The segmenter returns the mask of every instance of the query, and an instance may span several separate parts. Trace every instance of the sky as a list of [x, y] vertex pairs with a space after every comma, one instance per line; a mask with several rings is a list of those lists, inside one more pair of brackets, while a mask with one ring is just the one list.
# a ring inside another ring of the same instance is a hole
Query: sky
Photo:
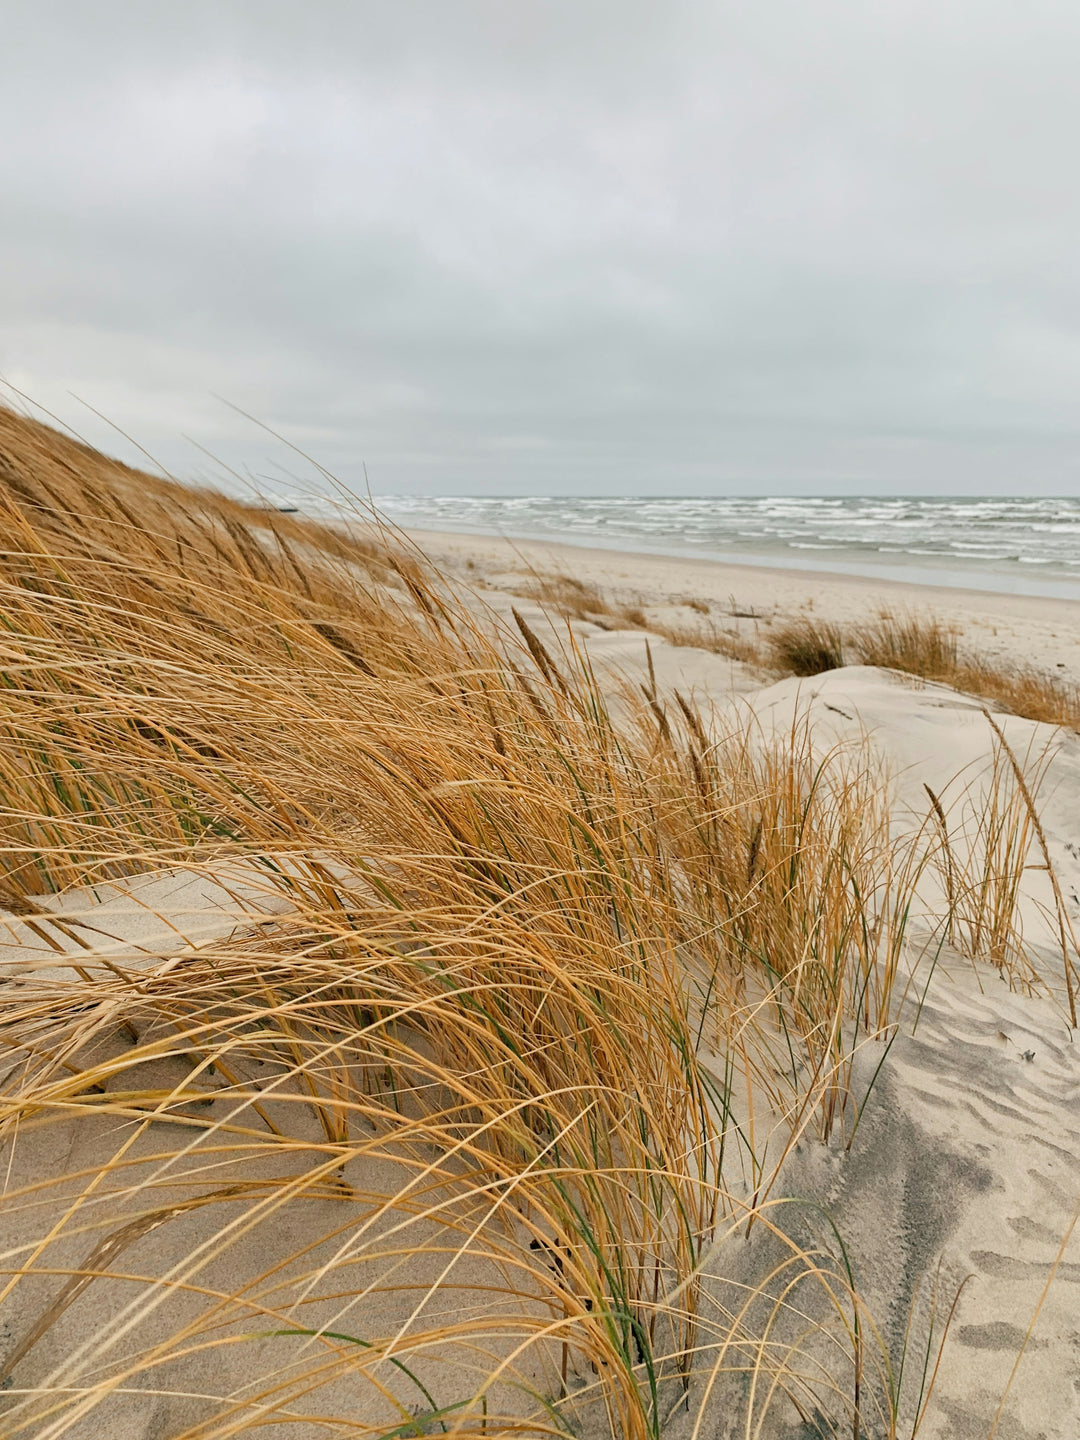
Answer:
[[354, 488], [368, 480], [376, 494], [1080, 494], [1080, 6], [1073, 0], [304, 0], [5, 1], [0, 82], [0, 376], [95, 443], [131, 459], [129, 436], [172, 473], [199, 479], [235, 471], [271, 485], [313, 473], [291, 444]]

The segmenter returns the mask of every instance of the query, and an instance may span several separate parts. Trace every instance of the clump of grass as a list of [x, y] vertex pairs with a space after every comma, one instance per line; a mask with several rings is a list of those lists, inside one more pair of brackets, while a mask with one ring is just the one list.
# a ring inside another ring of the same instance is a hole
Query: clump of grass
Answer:
[[1026, 666], [1002, 667], [961, 651], [958, 632], [932, 617], [909, 614], [897, 616], [885, 615], [873, 624], [855, 630], [852, 643], [859, 663], [896, 669], [934, 681], [945, 683], [1026, 719], [1080, 729], [1080, 693], [1076, 686]]
[[715, 622], [679, 624], [666, 619], [648, 622], [643, 626], [677, 647], [695, 647], [758, 669], [761, 665], [761, 654], [759, 646], [751, 637], [740, 634], [736, 629], [723, 627]]
[[845, 665], [845, 637], [841, 627], [804, 616], [777, 627], [769, 637], [769, 657], [775, 669], [801, 677], [809, 677]]
[[846, 627], [803, 616], [774, 630], [766, 657], [775, 669], [798, 676], [810, 676], [853, 663], [888, 668], [942, 683], [984, 699], [1023, 718], [1080, 730], [1080, 688], [1029, 667], [1002, 667], [961, 652], [957, 630], [934, 618], [914, 614], [885, 614], [870, 624]]
[[606, 623], [616, 610], [597, 586], [568, 574], [560, 572], [535, 576], [522, 590], [523, 594], [561, 615], [574, 620], [597, 620]]
[[898, 615], [886, 613], [873, 622], [856, 630], [852, 637], [852, 648], [861, 664], [895, 669], [930, 679], [944, 679], [956, 673], [958, 664], [957, 632], [933, 618], [925, 618], [914, 614]]
[[[941, 844], [936, 859], [948, 900], [945, 924], [949, 941], [960, 954], [995, 965], [1021, 988], [1030, 989], [1035, 974], [1025, 946], [1019, 908], [1020, 896], [1034, 838], [1031, 807], [1018, 787], [1006, 753], [999, 740], [989, 774], [971, 782], [955, 799], [927, 790]], [[1037, 788], [1039, 777], [1037, 770], [1030, 783]]]
[[[988, 774], [967, 787], [946, 811], [941, 798], [926, 786], [941, 844], [935, 856], [948, 900], [945, 922], [947, 937], [954, 948], [973, 959], [984, 959], [997, 966], [1015, 987], [1031, 992], [1043, 984], [1024, 940], [1021, 901], [1026, 872], [1033, 869], [1044, 872], [1050, 884], [1070, 1025], [1076, 1028], [1076, 962], [1080, 955], [1080, 946], [1060, 886], [1038, 810], [1037, 796], [1053, 754], [1051, 744], [1044, 745], [1039, 753], [1017, 756], [998, 720], [986, 710], [985, 717], [994, 740], [993, 761]], [[1037, 845], [1040, 860], [1033, 863], [1030, 856]]]
[[996, 706], [1027, 719], [1080, 731], [1080, 687], [1029, 667], [1004, 669], [976, 659], [961, 660], [947, 680], [957, 688], [986, 699]]
[[772, 1056], [767, 1063], [739, 1067], [779, 1113], [801, 1113], [828, 1140], [835, 1127], [844, 1133], [857, 1120], [848, 1087], [852, 1056], [863, 1038], [886, 1034], [892, 1022], [896, 979], [912, 898], [927, 857], [918, 833], [906, 839], [894, 832], [879, 762], [863, 742], [820, 753], [808, 722], [797, 720], [790, 734], [766, 738], [753, 720], [720, 738], [709, 737], [693, 707], [677, 696], [678, 707], [654, 715], [663, 736], [678, 726], [682, 739], [657, 748], [675, 769], [653, 782], [681, 811], [689, 794], [705, 799], [712, 821], [705, 827], [697, 815], [677, 845], [695, 905], [715, 937], [708, 986], [717, 998], [712, 1017], [721, 1033], [751, 992], [775, 1022], [754, 1037]]

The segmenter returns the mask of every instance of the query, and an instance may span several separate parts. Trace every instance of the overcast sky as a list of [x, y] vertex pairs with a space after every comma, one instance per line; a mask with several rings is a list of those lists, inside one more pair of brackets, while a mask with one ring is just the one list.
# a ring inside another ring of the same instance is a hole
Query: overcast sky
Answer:
[[185, 436], [260, 474], [292, 461], [215, 396], [252, 411], [353, 484], [367, 466], [375, 492], [494, 494], [887, 493], [1080, 493], [1080, 7], [1075, 0], [321, 0], [6, 1], [0, 50], [0, 373], [95, 441], [131, 453], [68, 393], [94, 404], [179, 474], [205, 473], [208, 464]]

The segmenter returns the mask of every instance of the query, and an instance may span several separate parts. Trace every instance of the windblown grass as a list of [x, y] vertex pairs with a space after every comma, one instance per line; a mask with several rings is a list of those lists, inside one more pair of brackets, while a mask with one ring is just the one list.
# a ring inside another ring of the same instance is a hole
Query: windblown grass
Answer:
[[[705, 602], [688, 599], [684, 604], [706, 619], [681, 622], [647, 614], [640, 604], [617, 603], [595, 585], [566, 574], [554, 573], [535, 577], [523, 592], [566, 619], [590, 621], [608, 629], [617, 626], [648, 631], [677, 646], [691, 646], [730, 658], [760, 671], [808, 677], [853, 663], [888, 668], [953, 686], [1023, 718], [1080, 730], [1080, 686], [1028, 666], [1002, 666], [961, 650], [958, 631], [930, 615], [885, 612], [866, 624], [846, 626], [805, 614], [781, 623], [760, 639], [718, 622]], [[738, 612], [732, 599], [731, 615]]]
[[[205, 1440], [252, 1431], [356, 1436], [589, 1434], [648, 1440], [676, 1413], [738, 1415], [750, 1434], [771, 1410], [859, 1432], [895, 1434], [902, 1405], [895, 1372], [839, 1246], [791, 1241], [771, 1194], [784, 1156], [802, 1135], [849, 1140], [863, 1099], [850, 1084], [855, 1051], [885, 1041], [895, 1018], [906, 919], [926, 850], [896, 845], [878, 775], [862, 749], [817, 755], [805, 726], [769, 742], [749, 723], [717, 738], [688, 701], [647, 689], [630, 721], [616, 726], [584, 659], [551, 656], [533, 633], [492, 635], [427, 565], [389, 533], [353, 538], [131, 472], [37, 425], [0, 411], [0, 850], [4, 907], [56, 963], [10, 982], [0, 1030], [9, 1064], [0, 1099], [6, 1149], [0, 1320], [7, 1323], [0, 1436], [51, 1437], [107, 1434], [134, 1406], [151, 1405], [161, 1434]], [[167, 872], [257, 880], [276, 906], [210, 945], [96, 958], [94, 886]], [[768, 1238], [765, 1267], [728, 1292], [716, 1284], [725, 1243], [752, 1230]], [[44, 901], [59, 891], [70, 901], [60, 920]]]
[[714, 619], [677, 623], [669, 619], [652, 619], [643, 627], [678, 647], [695, 647], [757, 669], [761, 669], [761, 649], [754, 639], [729, 626], [724, 626]]
[[1025, 718], [1049, 724], [1062, 726], [1080, 732], [1080, 687], [1029, 667], [1004, 669], [976, 659], [969, 659], [959, 664], [946, 682], [961, 690], [984, 698], [993, 705]]
[[623, 608], [613, 604], [596, 585], [575, 576], [560, 572], [534, 576], [521, 592], [563, 617], [578, 620], [589, 620], [602, 624], [609, 624], [614, 617], [621, 616]]
[[853, 650], [861, 664], [891, 668], [926, 678], [942, 679], [956, 673], [959, 664], [957, 632], [933, 618], [926, 618], [913, 614], [896, 615], [887, 613], [856, 630], [853, 639]]
[[946, 939], [960, 954], [998, 966], [1014, 988], [1033, 992], [1043, 984], [1024, 937], [1022, 897], [1027, 872], [1034, 869], [1046, 874], [1052, 898], [1047, 908], [1057, 931], [1069, 1022], [1074, 1030], [1077, 1024], [1077, 962], [1080, 958], [1080, 946], [1061, 888], [1039, 814], [1037, 796], [1052, 758], [1052, 744], [1045, 744], [1038, 754], [1016, 755], [998, 721], [987, 711], [984, 715], [995, 740], [991, 770], [973, 792], [966, 787], [946, 806], [929, 786], [925, 786], [941, 845], [931, 854], [939, 871], [947, 903], [944, 911]]

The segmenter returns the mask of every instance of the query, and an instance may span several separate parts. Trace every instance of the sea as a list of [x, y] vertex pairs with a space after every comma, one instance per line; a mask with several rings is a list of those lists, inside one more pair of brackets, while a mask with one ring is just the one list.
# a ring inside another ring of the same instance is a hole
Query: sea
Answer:
[[1080, 498], [808, 497], [698, 498], [436, 497], [376, 496], [375, 504], [389, 520], [409, 530], [448, 531], [557, 540], [574, 545], [861, 576], [1037, 596], [1080, 599]]

